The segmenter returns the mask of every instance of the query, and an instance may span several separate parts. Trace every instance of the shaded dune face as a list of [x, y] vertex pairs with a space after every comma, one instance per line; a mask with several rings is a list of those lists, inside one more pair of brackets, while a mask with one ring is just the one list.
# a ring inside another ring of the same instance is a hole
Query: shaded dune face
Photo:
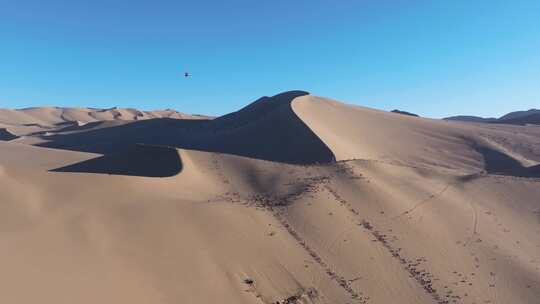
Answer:
[[121, 153], [128, 146], [138, 143], [150, 145], [159, 145], [187, 149], [230, 154], [265, 160], [297, 164], [306, 164], [332, 162], [335, 158], [332, 152], [294, 112], [291, 107], [291, 102], [297, 97], [309, 94], [302, 91], [291, 91], [271, 97], [264, 97], [236, 112], [211, 120], [154, 119], [129, 123], [124, 125], [67, 134], [57, 134], [47, 137], [48, 142], [39, 144], [45, 147], [106, 154]]
[[119, 175], [149, 177], [168, 177], [173, 176], [181, 172], [182, 168], [182, 162], [178, 151], [174, 148], [162, 146], [150, 146], [138, 144], [130, 147], [125, 151], [106, 155], [74, 164], [51, 170], [53, 172], [90, 173], [108, 174]]
[[11, 133], [6, 129], [4, 128], [0, 128], [0, 140], [5, 141], [9, 141], [17, 138], [19, 137]]
[[485, 167], [485, 171], [490, 174], [501, 175], [513, 176], [518, 177], [540, 177], [540, 165], [533, 166], [529, 167], [523, 166], [520, 162], [506, 154], [502, 152], [489, 147], [483, 146], [478, 146], [474, 148], [483, 156], [484, 160]]

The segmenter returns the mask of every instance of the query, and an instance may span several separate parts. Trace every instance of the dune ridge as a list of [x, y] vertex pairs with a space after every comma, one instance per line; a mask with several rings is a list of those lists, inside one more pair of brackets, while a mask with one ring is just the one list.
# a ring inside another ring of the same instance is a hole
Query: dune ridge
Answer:
[[160, 119], [66, 123], [44, 130], [34, 126], [23, 126], [26, 135], [11, 141], [0, 141], [0, 269], [0, 303], [151, 303], [334, 304], [421, 303], [431, 304], [512, 303], [536, 304], [540, 295], [540, 220], [539, 129], [527, 126], [461, 124], [401, 115], [351, 105], [297, 91], [262, 98], [234, 113], [211, 120]]
[[153, 119], [118, 125], [108, 128], [95, 128], [87, 130], [79, 128], [81, 132], [69, 133], [56, 133], [48, 135], [40, 145], [44, 147], [64, 149], [104, 154], [114, 153], [136, 143], [152, 145], [172, 146], [179, 148], [232, 154], [254, 158], [290, 163], [304, 163], [329, 162], [334, 160], [333, 154], [317, 136], [296, 115], [292, 110], [290, 105], [293, 99], [308, 93], [300, 91], [291, 91], [271, 97], [265, 97], [258, 100], [238, 111], [213, 120], [157, 119]]
[[[503, 128], [489, 128], [482, 125], [465, 125], [423, 118], [394, 116], [392, 113], [343, 104], [327, 99], [314, 96], [304, 91], [289, 91], [270, 97], [263, 97], [236, 112], [213, 119], [202, 119], [164, 118], [136, 119], [142, 112], [132, 109], [118, 109], [92, 110], [114, 119], [88, 122], [73, 120], [56, 123], [56, 127], [25, 134], [29, 137], [18, 140], [45, 147], [103, 154], [119, 153], [128, 146], [143, 144], [225, 153], [287, 163], [300, 163], [307, 164], [332, 162], [336, 160], [363, 159], [394, 162], [416, 166], [428, 166], [458, 171], [467, 174], [487, 171], [485, 151], [496, 151], [521, 164], [524, 168], [533, 167], [539, 164], [537, 142], [531, 135], [526, 138], [511, 135]], [[56, 115], [60, 108], [31, 108], [20, 111], [40, 113], [40, 122], [53, 120], [42, 118]], [[81, 118], [76, 109], [63, 109], [63, 115], [71, 119]], [[501, 141], [513, 141], [511, 149], [505, 148]], [[507, 175], [518, 171], [506, 170]], [[131, 118], [129, 121], [116, 117]]]

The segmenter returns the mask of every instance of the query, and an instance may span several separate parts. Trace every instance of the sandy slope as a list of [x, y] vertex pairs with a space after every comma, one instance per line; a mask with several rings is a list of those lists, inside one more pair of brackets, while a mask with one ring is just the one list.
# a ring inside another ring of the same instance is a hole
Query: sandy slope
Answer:
[[[161, 120], [80, 126], [46, 136], [40, 133], [0, 144], [0, 269], [0, 302], [13, 303], [434, 303], [537, 303], [540, 293], [540, 186], [535, 168], [540, 160], [538, 128], [530, 127], [462, 124], [411, 117], [342, 104], [331, 100], [297, 93], [264, 99], [199, 129], [171, 120]], [[208, 141], [197, 150], [186, 150], [185, 134], [190, 132]], [[283, 132], [296, 136], [298, 144], [278, 144]], [[265, 138], [274, 145], [272, 150], [263, 144], [248, 146], [255, 137]], [[24, 142], [65, 148], [67, 144], [72, 151], [33, 146]], [[303, 165], [294, 165], [307, 150], [311, 153]], [[103, 149], [103, 142], [121, 142], [112, 149]], [[101, 150], [105, 155], [83, 152]], [[222, 141], [208, 134], [219, 133]], [[271, 129], [280, 123], [287, 127]]]
[[540, 128], [513, 128], [509, 126], [495, 126], [483, 124], [460, 124], [446, 121], [406, 116], [357, 106], [348, 105], [328, 99], [307, 95], [294, 100], [292, 107], [302, 120], [328, 145], [335, 155], [337, 160], [356, 159], [366, 159], [384, 161], [439, 169], [444, 168], [471, 173], [484, 169], [484, 157], [478, 148], [483, 147], [499, 151], [514, 158], [525, 166], [537, 165], [540, 160]]

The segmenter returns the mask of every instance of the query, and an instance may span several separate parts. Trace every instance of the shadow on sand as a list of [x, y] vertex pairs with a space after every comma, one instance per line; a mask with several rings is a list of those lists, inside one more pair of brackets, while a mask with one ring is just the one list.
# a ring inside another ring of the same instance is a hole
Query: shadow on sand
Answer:
[[3, 141], [8, 141], [13, 140], [19, 138], [19, 136], [17, 136], [9, 132], [8, 130], [4, 128], [0, 128], [0, 140]]
[[118, 153], [109, 154], [82, 162], [51, 170], [51, 172], [91, 173], [132, 176], [149, 177], [168, 177], [173, 176], [181, 172], [182, 168], [182, 162], [179, 153], [175, 148], [160, 146], [155, 146], [141, 145], [137, 144], [130, 147], [130, 148]]
[[476, 146], [475, 148], [479, 153], [483, 155], [485, 169], [487, 173], [491, 174], [512, 176], [519, 177], [536, 177], [534, 178], [540, 177], [540, 165], [529, 167], [524, 167], [520, 162], [513, 158], [501, 152], [491, 148], [483, 146]]

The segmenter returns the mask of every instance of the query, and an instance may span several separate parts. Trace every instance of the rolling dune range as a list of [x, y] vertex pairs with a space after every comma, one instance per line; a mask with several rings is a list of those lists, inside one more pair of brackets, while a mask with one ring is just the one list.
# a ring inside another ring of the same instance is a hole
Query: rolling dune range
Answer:
[[185, 115], [175, 111], [145, 112], [129, 109], [87, 109], [35, 108], [23, 110], [0, 110], [0, 267], [0, 301], [7, 303], [422, 303], [538, 303], [540, 289], [540, 127], [498, 124], [464, 123], [414, 117], [350, 105], [298, 90], [261, 98], [235, 113], [216, 118]]

